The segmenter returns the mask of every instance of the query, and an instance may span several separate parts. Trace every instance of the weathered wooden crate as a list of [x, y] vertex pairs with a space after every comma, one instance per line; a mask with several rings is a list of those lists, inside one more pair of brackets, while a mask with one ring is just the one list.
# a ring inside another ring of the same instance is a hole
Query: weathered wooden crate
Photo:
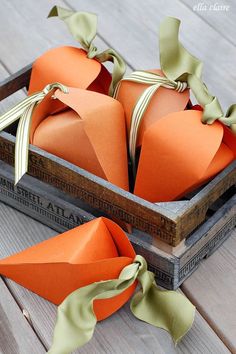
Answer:
[[[88, 172], [38, 148], [31, 145], [29, 156], [29, 175], [30, 175], [42, 181], [75, 198], [79, 199], [96, 210], [103, 212], [109, 216], [114, 217], [132, 225], [133, 227], [146, 233], [152, 240], [152, 245], [156, 245], [163, 250], [174, 254], [176, 246], [184, 242], [190, 234], [200, 226], [206, 219], [208, 211], [212, 204], [217, 200], [228, 190], [235, 185], [236, 179], [236, 161], [230, 165], [205, 186], [189, 199], [176, 202], [154, 204], [135, 196]], [[31, 65], [18, 72], [0, 84], [0, 101], [20, 89], [28, 86], [31, 69]], [[14, 130], [14, 126], [6, 132], [0, 133], [0, 159], [10, 165], [14, 165], [14, 147], [15, 143]]]
[[[231, 188], [208, 212], [208, 220], [203, 223], [198, 229], [176, 247], [165, 251], [161, 250], [153, 241], [152, 236], [135, 229], [128, 235], [137, 253], [143, 255], [148, 262], [150, 268], [155, 274], [159, 285], [169, 289], [176, 289], [198, 266], [203, 259], [207, 257], [229, 237], [230, 233], [236, 223], [236, 195], [234, 195], [234, 188]], [[90, 207], [79, 200], [71, 197], [55, 188], [28, 175], [16, 186], [14, 186], [14, 168], [3, 162], [0, 162], [0, 200], [4, 202], [47, 225], [59, 232], [62, 232], [88, 221], [94, 218], [94, 211]]]

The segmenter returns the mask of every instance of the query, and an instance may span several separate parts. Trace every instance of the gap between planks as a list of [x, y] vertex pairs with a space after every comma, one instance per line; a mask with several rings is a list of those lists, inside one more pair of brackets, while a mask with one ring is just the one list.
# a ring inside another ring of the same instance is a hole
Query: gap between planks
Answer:
[[[79, 353], [89, 354], [94, 353], [111, 353], [118, 354], [123, 353], [144, 353], [173, 354], [176, 352], [170, 337], [165, 331], [161, 330], [137, 320], [130, 313], [127, 305], [111, 317], [97, 325], [94, 337], [91, 342], [81, 349]], [[2, 227], [0, 231], [0, 252], [2, 257], [18, 252], [36, 243], [53, 236], [55, 232], [49, 228], [22, 214], [0, 203], [0, 219], [8, 222], [2, 222]], [[7, 279], [6, 281], [20, 304], [20, 307], [25, 308], [30, 314], [33, 325], [39, 337], [46, 347], [48, 348], [51, 342], [52, 333], [56, 315], [56, 306], [43, 299], [13, 282]], [[229, 352], [222, 342], [204, 320], [197, 311], [195, 322], [192, 329], [180, 343], [177, 349], [177, 353], [192, 354], [203, 354], [210, 353], [213, 349], [215, 354], [225, 354]], [[115, 336], [119, 336], [119, 342], [114, 341]]]
[[8, 289], [1, 277], [0, 278], [0, 287], [1, 291], [0, 308], [0, 353], [5, 354], [32, 354], [30, 353], [38, 354], [42, 354], [45, 350], [44, 346], [43, 346], [25, 318], [17, 304]]
[[188, 279], [183, 283], [182, 288], [185, 293], [188, 297], [197, 307], [201, 314], [232, 353], [236, 353], [236, 339], [235, 335], [236, 331], [235, 301], [236, 285], [236, 271], [235, 267], [236, 259], [235, 255], [236, 245], [236, 229], [234, 229], [231, 235], [221, 247], [209, 258], [204, 261], [206, 262], [201, 263], [197, 271]]

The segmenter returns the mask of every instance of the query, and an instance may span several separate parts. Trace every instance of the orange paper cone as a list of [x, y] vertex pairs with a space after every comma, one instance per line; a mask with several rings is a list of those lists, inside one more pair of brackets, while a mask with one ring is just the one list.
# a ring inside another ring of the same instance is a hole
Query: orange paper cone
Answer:
[[[139, 128], [139, 132], [137, 142], [137, 147], [141, 146], [144, 134], [147, 129], [161, 118], [165, 116], [170, 113], [175, 112], [181, 111], [185, 109], [188, 103], [189, 99], [189, 90], [185, 90], [184, 92], [180, 93], [174, 90], [171, 90], [167, 88], [160, 87], [152, 98], [152, 99], [146, 111]], [[130, 130], [131, 118], [134, 107], [141, 94], [146, 90], [149, 85], [132, 82], [123, 80], [120, 84], [117, 98], [122, 104], [124, 108], [125, 114], [128, 134]], [[163, 76], [163, 73], [159, 70], [149, 70], [149, 71], [157, 74]]]
[[68, 95], [58, 90], [57, 89], [53, 97], [58, 99], [53, 101], [49, 94], [35, 110], [33, 115], [30, 138], [31, 143], [84, 169], [128, 191], [128, 174], [125, 121], [123, 109], [120, 103], [112, 98], [98, 93], [80, 89], [70, 88]]
[[35, 61], [33, 65], [29, 88], [29, 94], [42, 90], [49, 82], [60, 82], [67, 86], [76, 87], [96, 91], [101, 93], [108, 94], [108, 92], [111, 80], [111, 75], [103, 65], [95, 59], [91, 59], [87, 57], [87, 52], [82, 49], [73, 47], [66, 46], [52, 49], [46, 52]]
[[[145, 132], [139, 161], [134, 193], [139, 196], [152, 202], [170, 201], [177, 199], [205, 182], [226, 167], [229, 163], [233, 161], [236, 155], [236, 144], [231, 132], [220, 123], [216, 121], [211, 125], [203, 124], [201, 120], [202, 118], [202, 112], [198, 110], [190, 110], [170, 114], [159, 120]], [[227, 135], [223, 133], [226, 131]]]
[[[122, 269], [133, 262], [135, 253], [127, 237], [120, 227], [113, 222], [105, 218], [99, 218], [85, 224], [27, 249], [24, 251], [0, 261], [0, 273], [41, 296], [55, 304], [60, 304], [70, 293], [79, 288], [98, 281], [114, 279], [118, 277]], [[109, 299], [95, 301], [94, 308], [98, 320], [103, 319], [110, 315], [122, 306], [130, 297], [134, 291], [136, 283], [120, 295]]]

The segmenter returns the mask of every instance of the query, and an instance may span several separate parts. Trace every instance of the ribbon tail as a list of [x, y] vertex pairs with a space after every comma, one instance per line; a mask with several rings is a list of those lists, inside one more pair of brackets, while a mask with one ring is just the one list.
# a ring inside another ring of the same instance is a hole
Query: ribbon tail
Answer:
[[159, 44], [161, 69], [169, 79], [175, 80], [186, 81], [188, 74], [195, 74], [199, 78], [201, 78], [202, 70], [202, 63], [195, 57], [186, 50], [179, 41], [178, 37], [179, 33], [180, 21], [176, 18], [168, 17], [160, 24]]
[[93, 311], [92, 305], [93, 299], [84, 299], [81, 295], [81, 289], [78, 289], [68, 296], [58, 308], [57, 321], [54, 329], [53, 344], [47, 354], [68, 354], [87, 343], [92, 337], [97, 320]]
[[35, 107], [37, 104], [37, 102], [35, 102], [26, 109], [25, 110], [20, 119], [18, 126], [16, 138], [15, 153], [15, 186], [27, 171], [28, 169], [28, 159], [29, 141], [30, 127], [32, 116], [33, 111]]
[[94, 13], [80, 12], [75, 12], [58, 6], [54, 6], [49, 13], [48, 17], [59, 17], [63, 21], [64, 21], [73, 37], [77, 41], [81, 44], [83, 48], [87, 51], [91, 50], [92, 42], [96, 36], [97, 28], [97, 17]]
[[[193, 324], [195, 313], [195, 308], [187, 298], [181, 294], [174, 291], [166, 291], [158, 289], [155, 283], [153, 281], [146, 292], [138, 292], [133, 298], [130, 305], [132, 313], [139, 319], [155, 326], [155, 327], [163, 329], [169, 332], [175, 344], [189, 331]], [[150, 282], [154, 279], [150, 276]]]
[[36, 93], [26, 98], [12, 108], [0, 117], [0, 131], [1, 131], [19, 119], [24, 112], [32, 103], [38, 96], [38, 93]]
[[123, 59], [115, 50], [110, 48], [101, 53], [96, 55], [96, 58], [102, 63], [108, 61], [112, 62], [114, 65], [112, 75], [112, 79], [109, 90], [109, 94], [112, 98], [113, 96], [116, 88], [119, 82], [123, 77], [126, 71], [126, 64]]
[[133, 173], [135, 177], [136, 174], [136, 166], [135, 162], [136, 146], [139, 128], [140, 125], [143, 118], [148, 105], [156, 91], [157, 91], [162, 84], [158, 83], [149, 87], [142, 93], [135, 106], [132, 113], [131, 120], [130, 130], [129, 143], [129, 149], [130, 157], [133, 169]]
[[166, 330], [170, 333], [175, 343], [176, 343], [186, 334], [193, 324], [195, 312], [195, 308], [189, 300], [184, 296], [177, 292], [158, 289], [154, 279], [154, 274], [147, 270], [147, 264], [145, 260], [142, 256], [136, 256], [141, 265], [138, 278], [142, 288], [139, 292], [137, 292], [131, 301], [130, 308], [134, 315], [139, 319], [155, 326]]
[[58, 308], [57, 322], [55, 327], [52, 346], [48, 353], [49, 354], [68, 354], [87, 343], [92, 337], [97, 321], [96, 316], [93, 310], [93, 302], [97, 299], [107, 299], [118, 295], [124, 291], [133, 284], [136, 279], [138, 272], [138, 264], [132, 263], [123, 269], [118, 279], [103, 281], [91, 284], [76, 290], [68, 296]]

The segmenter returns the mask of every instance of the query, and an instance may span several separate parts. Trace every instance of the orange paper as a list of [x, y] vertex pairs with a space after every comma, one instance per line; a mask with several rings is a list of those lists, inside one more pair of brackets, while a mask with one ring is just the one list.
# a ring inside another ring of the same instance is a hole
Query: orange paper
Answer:
[[[147, 129], [158, 120], [163, 117], [170, 113], [175, 112], [181, 111], [185, 109], [189, 100], [189, 90], [185, 90], [184, 92], [180, 93], [174, 90], [171, 90], [167, 88], [160, 87], [154, 95], [151, 100], [151, 101], [146, 110], [144, 116], [140, 125], [139, 130], [137, 141], [137, 147], [141, 146], [144, 134]], [[146, 84], [142, 84], [128, 81], [121, 81], [119, 89], [117, 98], [122, 104], [124, 108], [128, 133], [130, 130], [131, 118], [134, 107], [137, 101], [146, 88], [150, 86]], [[149, 70], [150, 72], [155, 73], [161, 76], [164, 76], [160, 70]]]
[[[99, 218], [76, 228], [38, 244], [21, 252], [0, 261], [0, 273], [57, 305], [61, 303], [70, 293], [79, 288], [98, 281], [114, 279], [117, 278], [124, 267], [132, 263], [135, 256], [135, 253], [127, 237], [120, 227], [108, 219], [104, 218]], [[116, 311], [128, 300], [135, 290], [136, 282], [120, 295], [109, 299], [95, 301], [94, 306], [95, 313], [98, 320], [102, 320]]]
[[109, 88], [111, 81], [111, 75], [103, 65], [95, 59], [91, 59], [87, 58], [87, 52], [82, 49], [69, 46], [65, 46], [52, 49], [48, 51], [38, 58], [33, 64], [29, 88], [29, 94], [42, 90], [48, 83], [59, 82], [67, 86], [74, 87], [96, 91], [101, 93], [108, 94]]
[[201, 123], [202, 112], [198, 110], [188, 110], [170, 114], [159, 120], [148, 129], [144, 134], [136, 179], [134, 193], [139, 196], [152, 202], [162, 202], [178, 199], [188, 192], [194, 189], [202, 184], [222, 170], [236, 158], [236, 145], [235, 138], [228, 128], [223, 127], [222, 124], [216, 121], [211, 125]]
[[119, 102], [108, 96], [94, 92], [70, 87], [68, 95], [58, 90], [53, 94], [56, 99], [52, 99], [50, 93], [35, 110], [32, 119], [30, 138], [31, 144], [39, 147], [80, 167], [128, 191], [128, 176], [127, 157], [126, 136], [125, 121], [123, 109]]

